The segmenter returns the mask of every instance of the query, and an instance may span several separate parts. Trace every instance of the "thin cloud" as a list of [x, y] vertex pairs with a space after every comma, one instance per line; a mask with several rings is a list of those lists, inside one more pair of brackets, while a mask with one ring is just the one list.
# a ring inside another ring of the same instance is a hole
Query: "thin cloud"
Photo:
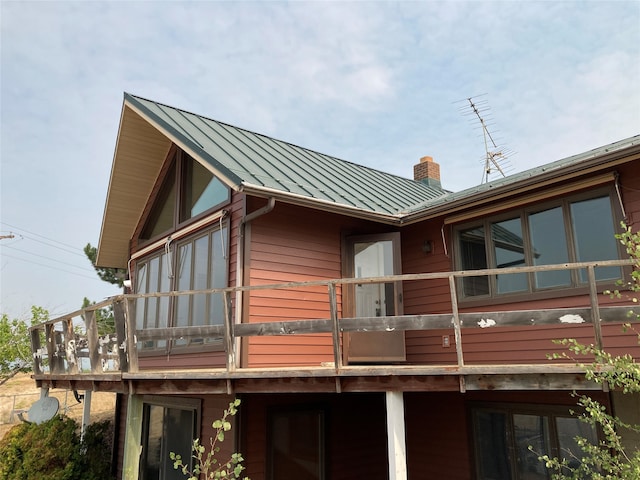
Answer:
[[[124, 90], [339, 157], [409, 177], [420, 156], [431, 155], [440, 163], [444, 187], [459, 190], [480, 182], [484, 145], [476, 125], [458, 112], [456, 101], [486, 92], [498, 133], [517, 154], [512, 161], [518, 171], [636, 134], [640, 131], [640, 39], [640, 2], [109, 2], [1, 2], [1, 110], [2, 216], [6, 221], [82, 248], [87, 242], [97, 243]], [[53, 276], [2, 258], [2, 310], [37, 304], [75, 309], [85, 295], [95, 301], [115, 291], [109, 285]]]

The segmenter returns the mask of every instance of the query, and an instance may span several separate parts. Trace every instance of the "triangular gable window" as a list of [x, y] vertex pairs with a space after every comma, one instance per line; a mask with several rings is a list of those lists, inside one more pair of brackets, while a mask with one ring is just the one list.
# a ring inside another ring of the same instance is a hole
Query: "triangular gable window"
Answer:
[[178, 150], [172, 160], [172, 164], [167, 173], [142, 230], [140, 238], [147, 240], [177, 229], [187, 222], [229, 202], [230, 198], [230, 190], [205, 167], [185, 153]]
[[229, 192], [226, 186], [202, 165], [189, 157], [189, 161], [185, 162], [184, 200], [183, 205], [181, 219], [183, 221], [193, 218], [217, 205], [228, 202]]
[[167, 174], [144, 227], [142, 231], [141, 237], [148, 240], [172, 229], [174, 225], [176, 194], [176, 173], [175, 162], [174, 162]]

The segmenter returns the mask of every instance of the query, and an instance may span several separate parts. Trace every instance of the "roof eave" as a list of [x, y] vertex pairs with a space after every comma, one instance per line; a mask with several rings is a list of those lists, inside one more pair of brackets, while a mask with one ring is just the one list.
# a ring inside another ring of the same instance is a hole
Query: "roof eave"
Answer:
[[199, 145], [180, 134], [172, 127], [161, 119], [140, 102], [132, 95], [125, 93], [125, 105], [129, 107], [137, 113], [175, 144], [193, 158], [198, 158], [209, 163], [218, 179], [234, 190], [238, 190], [242, 181], [240, 177], [222, 166], [222, 165]]
[[273, 197], [277, 200], [291, 204], [323, 211], [391, 225], [399, 225], [402, 221], [402, 215], [377, 212], [353, 206], [305, 196], [244, 182], [240, 186], [239, 191], [246, 194], [261, 197]]
[[[493, 202], [505, 196], [526, 192], [530, 190], [557, 183], [581, 176], [593, 173], [625, 163], [640, 159], [640, 135], [626, 147], [604, 153], [585, 160], [558, 168], [545, 171], [537, 175], [533, 175], [507, 184], [495, 186], [489, 185], [483, 190], [456, 198], [457, 194], [453, 193], [435, 201], [427, 203], [424, 207], [417, 211], [403, 214], [401, 224], [409, 224], [457, 212], [472, 205], [474, 207]], [[474, 190], [479, 187], [469, 189]]]

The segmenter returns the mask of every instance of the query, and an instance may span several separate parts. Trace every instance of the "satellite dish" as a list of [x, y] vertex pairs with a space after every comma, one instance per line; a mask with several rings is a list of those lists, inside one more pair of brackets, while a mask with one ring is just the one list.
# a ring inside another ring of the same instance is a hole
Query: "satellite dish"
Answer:
[[36, 401], [31, 407], [28, 412], [28, 420], [33, 423], [40, 424], [53, 418], [59, 410], [59, 402], [57, 398], [47, 396]]

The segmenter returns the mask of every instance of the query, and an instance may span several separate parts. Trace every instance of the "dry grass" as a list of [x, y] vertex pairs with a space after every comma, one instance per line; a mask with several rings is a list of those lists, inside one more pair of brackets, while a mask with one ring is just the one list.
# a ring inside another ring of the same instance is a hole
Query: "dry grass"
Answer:
[[[12, 411], [17, 410], [28, 411], [32, 404], [40, 398], [40, 391], [36, 386], [34, 381], [29, 374], [18, 374], [0, 387], [0, 439], [16, 424], [20, 422], [16, 414], [12, 415]], [[115, 407], [115, 394], [103, 392], [93, 392], [91, 402], [91, 422], [99, 421], [113, 418]], [[60, 412], [81, 422], [83, 413], [83, 404], [76, 401], [72, 391], [60, 390], [49, 391], [49, 396], [56, 397], [60, 405]]]

